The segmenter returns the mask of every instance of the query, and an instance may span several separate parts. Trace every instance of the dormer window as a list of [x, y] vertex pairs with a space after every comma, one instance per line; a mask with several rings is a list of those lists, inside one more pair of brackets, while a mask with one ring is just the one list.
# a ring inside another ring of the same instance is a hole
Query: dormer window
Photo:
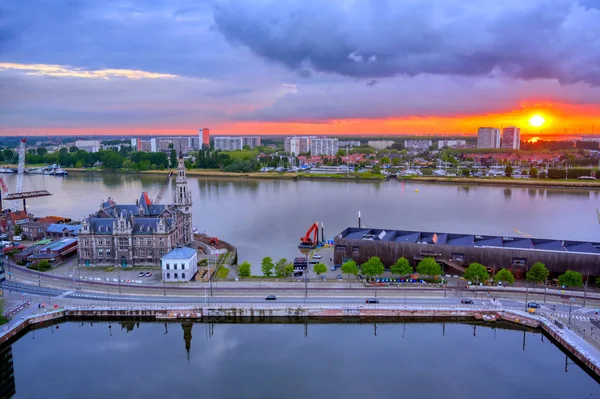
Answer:
[[140, 228], [140, 232], [144, 232], [144, 226], [141, 226]]
[[121, 221], [120, 224], [120, 228], [123, 228], [121, 229], [125, 228], [125, 224], [124, 221]]

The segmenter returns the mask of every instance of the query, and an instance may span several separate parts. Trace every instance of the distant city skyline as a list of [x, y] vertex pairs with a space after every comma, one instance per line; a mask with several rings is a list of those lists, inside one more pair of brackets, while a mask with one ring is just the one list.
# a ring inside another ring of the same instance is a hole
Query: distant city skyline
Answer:
[[[244, 0], [149, 2], [134, 0], [127, 3], [82, 0], [75, 6], [68, 2], [3, 2], [0, 7], [4, 22], [0, 62], [0, 136], [92, 135], [137, 136], [192, 135], [202, 127], [209, 127], [211, 136], [254, 135], [349, 135], [356, 133], [378, 136], [404, 135], [475, 136], [480, 126], [520, 126], [522, 137], [600, 134], [600, 49], [593, 37], [600, 37], [600, 7], [592, 0], [543, 0], [467, 3], [451, 0], [373, 2], [357, 0], [348, 8], [343, 0], [325, 2]], [[416, 21], [398, 26], [398, 21]]]

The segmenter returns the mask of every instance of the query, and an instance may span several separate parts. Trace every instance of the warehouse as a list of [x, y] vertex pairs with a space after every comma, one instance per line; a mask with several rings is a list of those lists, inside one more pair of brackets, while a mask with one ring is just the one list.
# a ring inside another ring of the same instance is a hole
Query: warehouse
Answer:
[[444, 269], [445, 273], [463, 272], [470, 263], [478, 262], [494, 270], [505, 268], [511, 270], [516, 277], [523, 277], [530, 266], [536, 262], [544, 263], [552, 275], [561, 274], [568, 269], [592, 276], [600, 276], [600, 242], [588, 242], [530, 238], [427, 232], [356, 228], [348, 228], [334, 238], [335, 249], [334, 256], [335, 264], [340, 265], [347, 259], [353, 259], [360, 265], [373, 256], [378, 256], [387, 268], [401, 257], [406, 257], [414, 267], [422, 258], [433, 257]]

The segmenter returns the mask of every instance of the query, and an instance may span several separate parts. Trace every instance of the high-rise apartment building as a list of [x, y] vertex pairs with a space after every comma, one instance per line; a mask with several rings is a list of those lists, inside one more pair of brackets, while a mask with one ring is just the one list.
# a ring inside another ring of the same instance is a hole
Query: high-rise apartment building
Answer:
[[229, 151], [242, 150], [243, 146], [243, 142], [241, 137], [214, 137], [213, 141], [213, 145], [215, 150]]
[[391, 147], [394, 143], [394, 141], [392, 140], [371, 140], [366, 143], [370, 146], [375, 149], [380, 150]]
[[310, 143], [311, 155], [322, 155], [335, 156], [338, 151], [338, 139], [326, 138], [321, 138], [317, 137], [313, 138], [311, 136]]
[[444, 147], [457, 148], [465, 147], [466, 145], [466, 140], [438, 140], [438, 149], [440, 149]]
[[432, 146], [432, 141], [430, 140], [406, 140], [404, 141], [405, 145], [405, 149], [410, 150], [424, 151], [428, 149]]
[[199, 131], [199, 139], [201, 140], [201, 144], [203, 148], [209, 148], [210, 146], [210, 137], [209, 128], [200, 128]]
[[512, 126], [511, 127], [507, 127], [503, 129], [503, 133], [502, 137], [501, 148], [520, 149], [520, 128]]
[[244, 146], [248, 146], [252, 149], [256, 147], [261, 145], [261, 138], [258, 136], [242, 136], [242, 147]]
[[297, 156], [300, 154], [307, 153], [310, 149], [310, 138], [305, 136], [298, 137], [286, 137], [284, 140], [284, 151], [288, 153], [293, 154]]
[[227, 151], [231, 151], [242, 150], [244, 146], [249, 146], [251, 149], [261, 144], [260, 137], [256, 136], [242, 136], [238, 137], [214, 137], [213, 143], [214, 149], [218, 150]]
[[491, 127], [482, 127], [478, 129], [477, 142], [477, 148], [500, 148], [500, 129]]

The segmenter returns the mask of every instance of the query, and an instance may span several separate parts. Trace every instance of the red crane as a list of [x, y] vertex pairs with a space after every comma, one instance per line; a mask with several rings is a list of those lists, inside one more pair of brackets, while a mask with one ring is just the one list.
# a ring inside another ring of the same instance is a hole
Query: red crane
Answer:
[[[312, 248], [318, 245], [318, 235], [319, 227], [318, 222], [314, 222], [310, 227], [304, 236], [300, 238], [300, 247], [308, 247]], [[311, 232], [313, 236], [311, 237]]]

